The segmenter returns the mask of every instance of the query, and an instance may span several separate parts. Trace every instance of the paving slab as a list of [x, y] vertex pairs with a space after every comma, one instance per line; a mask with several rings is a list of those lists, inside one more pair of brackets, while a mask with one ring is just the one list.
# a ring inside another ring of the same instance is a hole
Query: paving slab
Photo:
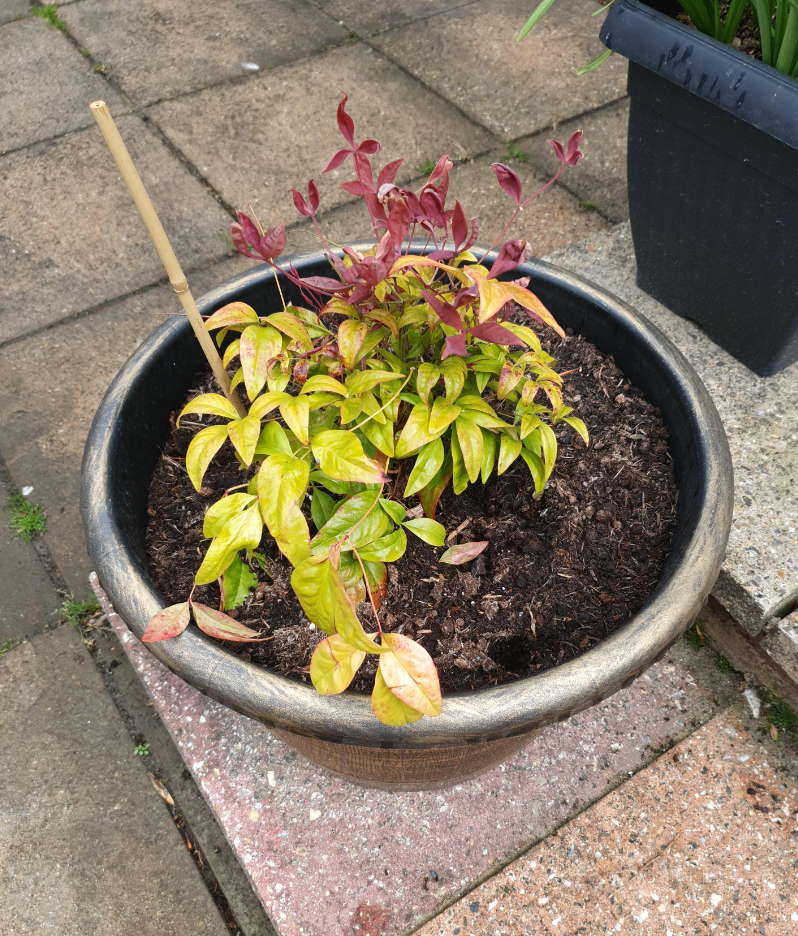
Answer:
[[231, 205], [245, 209], [251, 201], [263, 224], [295, 224], [303, 220], [295, 209], [288, 189], [296, 188], [304, 192], [308, 179], [315, 176], [324, 210], [353, 200], [338, 184], [354, 177], [350, 162], [323, 176], [322, 172], [333, 153], [346, 144], [336, 126], [335, 114], [342, 90], [350, 93], [349, 111], [354, 118], [356, 139], [376, 138], [384, 145], [376, 164], [381, 165], [399, 157], [407, 159], [398, 177], [400, 184], [418, 174], [417, 167], [447, 151], [458, 158], [486, 151], [492, 144], [487, 134], [452, 107], [418, 84], [381, 55], [359, 42], [262, 74], [247, 83], [245, 101], [239, 85], [218, 87], [150, 108], [149, 115]]
[[[548, 182], [550, 177], [541, 176], [529, 163], [519, 163], [509, 159], [505, 148], [500, 148], [474, 160], [455, 166], [450, 175], [449, 204], [454, 205], [454, 198], [460, 200], [468, 217], [477, 217], [479, 226], [479, 243], [488, 246], [511, 218], [515, 207], [513, 200], [498, 185], [491, 163], [497, 161], [509, 164], [521, 178], [524, 193], [530, 195]], [[507, 236], [525, 238], [531, 245], [536, 255], [541, 256], [559, 250], [608, 227], [607, 222], [595, 212], [585, 210], [581, 201], [557, 183], [529, 205], [514, 223]], [[339, 243], [374, 238], [362, 200], [319, 216], [320, 225], [327, 236]], [[311, 229], [304, 225], [302, 231], [290, 232], [290, 243], [297, 249], [311, 249], [317, 242]], [[566, 171], [577, 175], [582, 171], [580, 164]], [[411, 187], [418, 188], [424, 180], [418, 178]]]
[[384, 0], [364, 3], [360, 0], [314, 0], [314, 5], [338, 21], [354, 34], [363, 37], [425, 19], [430, 16], [445, 14], [456, 8], [477, 2], [477, 0]]
[[627, 60], [615, 55], [601, 67], [581, 77], [575, 71], [604, 51], [598, 38], [603, 16], [591, 17], [597, 8], [594, 0], [574, 0], [556, 4], [520, 44], [515, 38], [534, 7], [526, 0], [493, 0], [493, 2], [459, 7], [444, 16], [437, 16], [374, 36], [368, 41], [430, 88], [434, 90], [504, 141], [526, 136], [625, 96]]
[[[69, 587], [78, 594], [84, 592], [91, 567], [84, 540], [79, 511], [80, 467], [85, 439], [98, 404], [116, 373], [142, 340], [162, 322], [166, 314], [179, 311], [179, 302], [170, 286], [164, 285], [145, 291], [94, 313], [0, 348], [0, 371], [5, 375], [0, 385], [0, 451], [17, 486], [33, 484], [36, 497], [48, 514], [48, 529], [45, 539]], [[195, 297], [252, 265], [252, 261], [237, 256], [188, 276]]]
[[752, 634], [759, 633], [771, 618], [782, 616], [798, 598], [798, 462], [795, 457], [798, 434], [798, 363], [769, 378], [759, 377], [712, 342], [695, 323], [676, 315], [635, 287], [636, 266], [629, 224], [622, 224], [551, 257], [551, 261], [572, 270], [612, 291], [654, 322], [688, 358], [708, 388], [722, 418], [728, 436], [734, 468], [735, 499], [733, 524], [725, 561], [712, 593], [731, 615]]
[[714, 701], [679, 664], [666, 660], [653, 667], [629, 688], [563, 724], [549, 728], [525, 750], [482, 777], [441, 792], [396, 794], [361, 788], [328, 775], [296, 755], [263, 726], [204, 697], [168, 671], [143, 647], [113, 612], [98, 585], [96, 591], [126, 652], [281, 935], [380, 936], [409, 932], [448, 899], [473, 887], [477, 880], [611, 788], [714, 712]]
[[786, 936], [798, 929], [798, 899], [794, 888], [798, 863], [798, 786], [795, 775], [776, 770], [766, 750], [728, 712], [713, 720], [598, 803], [420, 930], [418, 936], [531, 936], [539, 934], [595, 934], [623, 932], [652, 936], [680, 933], [759, 934]]
[[0, 30], [0, 154], [83, 127], [95, 124], [87, 104], [102, 97], [117, 116], [130, 108], [99, 74], [94, 73], [90, 64], [60, 30], [50, 28], [44, 18], [28, 18], [21, 21], [10, 23]]
[[[334, 20], [302, 0], [238, 0], [234, 3], [220, 3], [215, 0], [193, 0], [189, 11], [174, 0], [82, 0], [61, 12], [71, 34], [99, 60], [110, 65], [110, 72], [133, 101], [143, 105], [193, 91], [302, 58], [343, 40], [348, 33]], [[238, 92], [243, 102], [248, 94], [243, 87]]]
[[518, 148], [529, 155], [535, 168], [542, 173], [551, 174], [557, 171], [559, 163], [547, 138], [566, 140], [577, 130], [584, 130], [581, 146], [584, 156], [576, 168], [577, 172], [565, 172], [560, 183], [583, 202], [591, 202], [600, 213], [613, 222], [618, 223], [628, 220], [627, 177], [627, 139], [629, 108], [629, 100], [625, 99], [594, 112], [561, 124], [551, 130], [517, 142]]
[[[97, 126], [0, 157], [0, 185], [5, 193], [0, 205], [0, 265], [4, 273], [0, 285], [0, 343], [161, 280], [164, 270]], [[118, 126], [185, 270], [220, 258], [229, 252], [229, 216], [218, 203], [136, 116], [121, 117]]]
[[30, 6], [30, 0], [4, 0], [2, 7], [0, 9], [0, 24], [12, 22], [29, 14]]
[[[8, 526], [10, 514], [6, 501], [10, 490], [0, 482], [0, 596], [0, 647], [9, 639], [15, 643], [59, 624], [61, 601], [32, 545], [22, 542]], [[35, 490], [31, 496], [32, 501], [36, 499]]]
[[90, 659], [77, 630], [66, 625], [22, 644], [0, 659], [0, 762], [4, 782], [0, 811], [0, 886], [4, 898], [0, 932], [9, 936], [84, 936], [97, 933], [117, 936], [220, 936], [228, 932], [170, 817], [133, 750], [133, 744]]

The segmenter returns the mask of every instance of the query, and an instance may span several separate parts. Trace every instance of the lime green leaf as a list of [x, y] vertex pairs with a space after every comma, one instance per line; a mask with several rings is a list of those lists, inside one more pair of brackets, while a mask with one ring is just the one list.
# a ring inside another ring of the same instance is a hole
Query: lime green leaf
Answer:
[[305, 383], [302, 388], [301, 393], [304, 394], [321, 391], [335, 393], [345, 397], [349, 394], [347, 388], [338, 380], [328, 375], [321, 374], [310, 377]]
[[387, 725], [399, 727], [418, 721], [423, 715], [400, 700], [390, 691], [380, 670], [378, 669], [371, 698], [373, 713], [380, 721]]
[[306, 461], [285, 454], [276, 454], [268, 457], [263, 463], [258, 474], [257, 486], [260, 508], [269, 531], [283, 554], [295, 566], [309, 555], [309, 527], [299, 507], [306, 492], [309, 475], [309, 466]]
[[337, 632], [356, 649], [371, 653], [382, 653], [383, 649], [372, 640], [364, 631], [347, 596], [339, 574], [333, 565], [328, 553], [321, 553], [307, 558], [294, 569], [291, 580], [292, 587], [307, 617], [329, 636]]
[[396, 444], [395, 453], [397, 458], [403, 458], [422, 446], [434, 440], [437, 435], [428, 431], [429, 417], [429, 408], [426, 404], [419, 402], [413, 408]]
[[292, 454], [290, 443], [287, 434], [279, 422], [274, 420], [267, 422], [260, 434], [255, 451], [255, 455]]
[[335, 494], [349, 494], [351, 490], [351, 483], [338, 481], [329, 478], [321, 471], [315, 470], [310, 473], [310, 480], [317, 484], [320, 484], [329, 491]]
[[361, 414], [363, 402], [361, 396], [354, 396], [343, 401], [340, 406], [340, 421], [341, 425], [345, 425], [355, 420]]
[[536, 414], [524, 414], [521, 419], [520, 438], [524, 439], [540, 426], [544, 424]]
[[260, 420], [262, 418], [282, 404], [291, 399], [290, 394], [280, 391], [270, 391], [263, 394], [256, 399], [250, 408], [249, 415], [256, 415]]
[[311, 506], [311, 516], [318, 531], [326, 524], [334, 512], [335, 508], [335, 502], [332, 497], [317, 486], [313, 490]]
[[263, 529], [263, 519], [256, 503], [242, 512], [231, 517], [218, 536], [214, 538], [195, 577], [196, 584], [201, 585], [210, 583], [220, 577], [241, 549], [256, 549], [260, 542]]
[[310, 666], [310, 678], [314, 686], [321, 695], [337, 694], [344, 691], [350, 684], [366, 655], [364, 651], [356, 649], [337, 633], [324, 639], [316, 648], [312, 656]]
[[219, 328], [241, 325], [258, 324], [259, 319], [254, 309], [245, 303], [241, 302], [233, 302], [220, 309], [208, 318], [205, 322], [206, 329], [210, 331]]
[[312, 451], [325, 475], [335, 480], [373, 484], [385, 483], [387, 479], [381, 467], [365, 455], [360, 439], [352, 431], [340, 430], [325, 430], [315, 436], [312, 443]]
[[445, 529], [441, 524], [434, 520], [427, 518], [419, 518], [403, 522], [403, 526], [408, 529], [425, 542], [436, 547], [444, 546], [445, 536]]
[[452, 460], [451, 455], [447, 455], [442, 466], [425, 488], [421, 489], [418, 493], [425, 515], [430, 519], [434, 519], [437, 506], [439, 499], [452, 477]]
[[233, 419], [238, 418], [238, 414], [232, 403], [220, 394], [209, 393], [199, 395], [190, 401], [183, 409], [177, 419], [177, 426], [183, 417], [190, 414], [213, 415]]
[[389, 334], [389, 328], [381, 327], [371, 331], [366, 337], [356, 355], [355, 362], [357, 364], [379, 344], [385, 336]]
[[311, 546], [315, 553], [327, 548], [354, 530], [344, 545], [347, 549], [360, 546], [372, 541], [387, 531], [390, 521], [383, 510], [372, 509], [380, 493], [379, 489], [371, 489], [355, 495], [342, 503], [330, 519], [311, 541]]
[[438, 472], [444, 460], [444, 449], [442, 440], [438, 438], [422, 447], [417, 456], [404, 493], [405, 499], [428, 485]]
[[382, 645], [391, 651], [381, 654], [379, 668], [386, 685], [393, 695], [405, 704], [427, 716], [434, 717], [440, 714], [442, 705], [442, 697], [436, 668], [430, 655], [422, 646], [409, 638], [397, 633], [385, 633], [381, 635]]
[[354, 554], [354, 552], [341, 552], [338, 563], [338, 571], [347, 596], [352, 606], [356, 609], [359, 603], [367, 598], [366, 588], [363, 576], [363, 569]]
[[250, 400], [254, 400], [266, 382], [268, 368], [270, 361], [282, 352], [282, 337], [279, 331], [270, 326], [251, 325], [243, 331], [240, 341], [240, 350], [239, 355], [243, 372], [246, 389]]
[[436, 365], [429, 363], [423, 363], [419, 366], [416, 382], [416, 386], [418, 394], [425, 403], [429, 403], [429, 395], [440, 379], [441, 375], [441, 369]]
[[456, 419], [455, 426], [460, 450], [462, 454], [464, 465], [470, 481], [475, 482], [479, 476], [483, 458], [483, 440], [482, 431], [473, 420], [462, 414]]
[[526, 463], [535, 482], [535, 490], [537, 497], [542, 494], [545, 486], [546, 476], [544, 463], [538, 455], [524, 447], [521, 451], [521, 456]]
[[192, 601], [191, 606], [197, 625], [203, 632], [216, 639], [237, 642], [254, 642], [265, 639], [257, 632], [247, 627], [225, 614], [205, 605]]
[[522, 442], [513, 438], [504, 432], [501, 436], [497, 474], [502, 475], [518, 457], [522, 449]]
[[200, 430], [193, 438], [188, 448], [186, 456], [186, 469], [190, 479], [196, 490], [200, 489], [203, 477], [212, 459], [227, 439], [228, 430], [226, 425], [216, 425]]
[[223, 577], [224, 601], [224, 610], [231, 610], [243, 604], [249, 596], [249, 592], [257, 586], [259, 580], [247, 564], [242, 561], [239, 556], [235, 556], [232, 562], [225, 571]]
[[183, 602], [163, 609], [151, 617], [147, 628], [141, 638], [143, 642], [156, 642], [173, 638], [183, 632], [189, 624], [190, 618], [189, 602]]
[[246, 465], [250, 465], [254, 457], [260, 434], [260, 420], [257, 416], [249, 415], [241, 419], [237, 419], [227, 424], [227, 429], [230, 440], [241, 458]]
[[364, 371], [359, 371], [346, 377], [346, 383], [350, 394], [353, 395], [362, 393], [373, 388], [379, 384], [388, 382], [401, 380], [401, 375], [392, 371], [376, 370], [368, 370]]
[[234, 375], [231, 379], [230, 387], [231, 393], [239, 384], [243, 383], [243, 371], [240, 366], [236, 371]]
[[383, 498], [380, 498], [380, 505], [394, 522], [398, 524], [402, 522], [406, 515], [406, 508], [400, 503]]
[[302, 346], [303, 350], [310, 350], [312, 347], [312, 341], [305, 325], [298, 317], [287, 311], [272, 314], [266, 317], [266, 321], [270, 323], [275, 328]]
[[446, 401], [451, 404], [457, 400], [463, 388], [467, 374], [467, 367], [463, 359], [458, 356], [452, 356], [441, 362], [440, 369], [443, 376], [446, 390]]
[[539, 20], [552, 5], [555, 0], [541, 0], [531, 15], [522, 28], [517, 38], [518, 41], [523, 40]]
[[230, 343], [225, 350], [222, 362], [225, 369], [227, 368], [233, 359], [239, 355], [240, 347], [240, 340], [237, 339]]
[[448, 404], [443, 397], [437, 397], [433, 403], [430, 412], [428, 426], [428, 431], [431, 436], [436, 436], [443, 432], [451, 423], [455, 421], [462, 411], [460, 405]]
[[451, 547], [439, 558], [439, 562], [456, 565], [464, 564], [474, 559], [489, 545], [489, 541], [472, 542], [465, 543]]
[[576, 430], [587, 446], [589, 443], [589, 436], [587, 428], [584, 422], [580, 419], [576, 417], [566, 417], [562, 420]]
[[541, 423], [540, 430], [541, 435], [542, 453], [544, 463], [546, 480], [550, 477], [552, 471], [556, 460], [558, 447], [556, 435], [551, 427], [545, 423]]
[[221, 498], [209, 508], [205, 515], [203, 523], [203, 535], [207, 538], [213, 538], [219, 536], [227, 522], [234, 516], [249, 506], [256, 499], [256, 495], [245, 493], [237, 492]]
[[406, 535], [401, 528], [391, 533], [376, 539], [362, 547], [358, 548], [358, 553], [362, 559], [374, 562], [393, 562], [399, 559], [404, 553], [406, 549]]
[[483, 484], [488, 480], [495, 466], [497, 453], [499, 445], [499, 440], [496, 434], [483, 429], [483, 453], [481, 469], [481, 480]]
[[306, 396], [293, 396], [287, 395], [288, 399], [280, 403], [280, 413], [288, 426], [303, 444], [307, 444], [309, 440], [309, 402]]
[[345, 366], [349, 371], [354, 368], [357, 354], [361, 347], [368, 332], [369, 327], [367, 322], [354, 319], [347, 319], [338, 326], [337, 340], [340, 354]]
[[452, 464], [452, 476], [454, 493], [458, 495], [464, 491], [468, 485], [469, 479], [458, 437], [456, 432], [451, 434], [450, 445]]
[[392, 421], [387, 421], [381, 424], [375, 420], [370, 420], [362, 425], [360, 429], [369, 441], [381, 452], [390, 458], [394, 456], [394, 437], [395, 425]]

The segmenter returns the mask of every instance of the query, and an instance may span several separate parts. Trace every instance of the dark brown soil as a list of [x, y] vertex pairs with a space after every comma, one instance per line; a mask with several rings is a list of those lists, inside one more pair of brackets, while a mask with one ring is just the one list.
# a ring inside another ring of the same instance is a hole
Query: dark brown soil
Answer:
[[[748, 4], [741, 20], [733, 46], [748, 55], [761, 61], [762, 55], [760, 34], [753, 8]], [[729, 7], [729, 2], [720, 2], [721, 21], [725, 21]], [[681, 12], [677, 18], [681, 22], [695, 28], [687, 13]]]
[[[543, 341], [562, 372], [576, 370], [565, 378], [565, 399], [587, 423], [592, 441], [588, 448], [569, 427], [558, 427], [559, 457], [544, 495], [536, 501], [529, 471], [521, 459], [504, 474], [455, 497], [449, 487], [441, 499], [436, 518], [457, 535], [446, 544], [489, 539], [487, 551], [467, 566], [453, 567], [436, 562], [442, 552], [409, 535], [406, 556], [389, 567], [389, 581], [380, 616], [384, 629], [401, 632], [423, 643], [435, 660], [444, 692], [496, 684], [545, 670], [580, 654], [617, 629], [644, 604], [654, 588], [664, 564], [673, 531], [677, 498], [666, 432], [658, 413], [624, 378], [612, 361], [588, 343], [572, 337]], [[170, 436], [151, 484], [147, 541], [154, 580], [169, 603], [185, 600], [207, 544], [202, 535], [203, 514], [225, 489], [245, 481], [253, 472], [241, 473], [228, 445], [209, 467], [201, 493], [191, 486], [181, 460], [198, 424], [207, 425], [214, 419], [190, 417]], [[290, 587], [290, 567], [267, 534], [260, 546], [269, 558], [269, 577], [257, 568], [261, 581], [246, 603], [232, 614], [247, 625], [272, 637], [259, 644], [226, 644], [229, 650], [279, 672], [305, 679], [313, 649], [323, 635], [307, 622]], [[352, 688], [370, 692], [375, 662], [367, 659]], [[218, 606], [218, 586], [197, 588], [195, 599]], [[366, 629], [373, 628], [373, 613], [366, 602], [357, 609]], [[197, 389], [208, 379], [198, 374]]]

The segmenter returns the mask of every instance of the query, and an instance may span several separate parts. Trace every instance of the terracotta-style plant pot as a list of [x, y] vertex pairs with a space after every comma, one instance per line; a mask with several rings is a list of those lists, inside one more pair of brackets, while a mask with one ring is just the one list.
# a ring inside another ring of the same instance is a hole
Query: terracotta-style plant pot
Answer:
[[[314, 762], [357, 783], [398, 790], [445, 787], [491, 768], [527, 744], [545, 726], [584, 710], [627, 685], [664, 654], [692, 622], [715, 581], [724, 555], [732, 517], [732, 465], [723, 427], [708, 392], [685, 357], [651, 323], [605, 291], [544, 262], [532, 262], [512, 274], [530, 276], [530, 287], [550, 309], [562, 326], [572, 328], [607, 353], [660, 411], [668, 429], [679, 495], [676, 528], [669, 557], [657, 587], [644, 607], [615, 633], [579, 657], [543, 673], [500, 686], [445, 695], [442, 715], [401, 728], [385, 726], [373, 716], [369, 696], [348, 692], [336, 697], [320, 697], [312, 687], [242, 660], [191, 626], [179, 638], [146, 646], [162, 663], [204, 694], [269, 726], [279, 738]], [[89, 550], [102, 584], [114, 607], [139, 639], [152, 615], [166, 604], [150, 577], [144, 541], [149, 483], [169, 430], [169, 414], [182, 404], [195, 374], [205, 362], [186, 318], [173, 318], [164, 323], [140, 346], [119, 373], [99, 407], [86, 446], [83, 464], [82, 511]], [[271, 270], [265, 266], [239, 276], [204, 296], [197, 305], [205, 316], [234, 300], [246, 301], [264, 316], [280, 305]], [[295, 259], [302, 276], [328, 273], [326, 261], [318, 252]]]

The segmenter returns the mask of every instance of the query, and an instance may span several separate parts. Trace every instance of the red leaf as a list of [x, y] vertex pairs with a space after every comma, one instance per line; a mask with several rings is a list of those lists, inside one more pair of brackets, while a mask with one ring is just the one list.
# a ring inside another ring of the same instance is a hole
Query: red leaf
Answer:
[[381, 145], [377, 140], [369, 139], [362, 142], [357, 148], [359, 153], [371, 155], [381, 150]]
[[352, 118], [345, 112], [345, 106], [348, 100], [348, 95], [344, 93], [342, 99], [338, 106], [337, 113], [337, 123], [340, 131], [352, 148], [355, 148], [354, 135], [354, 123]]
[[565, 162], [566, 156], [562, 144], [555, 140], [552, 139], [547, 141], [551, 144], [554, 150], [557, 157], [561, 162]]
[[260, 259], [258, 254], [254, 253], [243, 232], [242, 225], [239, 223], [233, 222], [230, 227], [231, 238], [236, 249], [242, 254], [253, 259]]
[[472, 560], [478, 556], [489, 545], [489, 541], [480, 541], [457, 545], [450, 548], [439, 558], [439, 562], [456, 565], [463, 564]]
[[554, 140], [548, 140], [552, 145], [559, 160], [565, 164], [575, 166], [583, 154], [578, 148], [582, 135], [582, 130], [577, 130], [569, 139], [565, 149], [562, 144]]
[[283, 224], [279, 224], [265, 235], [260, 241], [259, 252], [262, 257], [266, 260], [279, 256], [285, 248], [287, 242]]
[[419, 202], [425, 216], [435, 227], [442, 228], [446, 227], [447, 223], [443, 213], [444, 206], [438, 191], [431, 187], [425, 187], [422, 191], [419, 197]]
[[349, 285], [329, 277], [317, 276], [313, 276], [298, 280], [301, 285], [317, 291], [341, 291], [349, 289]]
[[514, 269], [523, 261], [527, 244], [523, 239], [515, 239], [507, 242], [503, 245], [496, 259], [493, 263], [487, 278], [495, 278], [503, 273], [508, 272]]
[[294, 204], [297, 210], [304, 216], [310, 216], [312, 212], [309, 206], [302, 195], [295, 189], [290, 189]]
[[378, 191], [383, 185], [393, 183], [398, 172], [398, 170], [404, 160], [402, 158], [388, 163], [378, 174], [377, 187]]
[[323, 171], [323, 173], [327, 173], [340, 166], [350, 154], [350, 150], [342, 149], [335, 153]]
[[462, 207], [459, 201], [456, 199], [451, 221], [451, 227], [453, 242], [456, 251], [462, 243], [464, 243], [468, 236], [468, 224]]
[[516, 204], [520, 206], [522, 193], [522, 184], [517, 174], [511, 169], [503, 164], [495, 163], [490, 166], [494, 169], [500, 187], [514, 198]]
[[467, 351], [465, 341], [465, 334], [459, 334], [451, 336], [447, 336], [445, 340], [445, 347], [441, 357], [442, 360], [453, 355], [461, 357], [467, 357]]
[[145, 632], [142, 637], [143, 642], [156, 642], [173, 638], [185, 630], [190, 620], [189, 602], [184, 602], [164, 609], [152, 616]]
[[428, 290], [422, 290], [422, 295], [439, 317], [445, 324], [462, 332], [464, 328], [460, 315], [454, 307], [437, 297]]
[[470, 334], [481, 340], [503, 345], [522, 345], [523, 343], [509, 330], [500, 325], [494, 321], [489, 321], [469, 329]]
[[238, 642], [245, 642], [263, 640], [259, 633], [241, 624], [224, 613], [202, 604], [195, 602], [191, 603], [197, 625], [206, 634], [217, 639]]
[[319, 205], [319, 195], [315, 180], [311, 178], [308, 183], [308, 200], [311, 210], [315, 213]]
[[392, 199], [387, 220], [387, 226], [393, 242], [397, 250], [401, 250], [404, 241], [408, 234], [413, 221], [413, 217], [407, 204], [403, 198]]
[[379, 201], [377, 195], [372, 192], [365, 192], [363, 196], [369, 209], [371, 215], [378, 227], [387, 227], [387, 221], [383, 206]]
[[339, 186], [350, 194], [356, 197], [364, 197], [364, 190], [361, 182], [356, 180], [351, 180], [340, 184]]

